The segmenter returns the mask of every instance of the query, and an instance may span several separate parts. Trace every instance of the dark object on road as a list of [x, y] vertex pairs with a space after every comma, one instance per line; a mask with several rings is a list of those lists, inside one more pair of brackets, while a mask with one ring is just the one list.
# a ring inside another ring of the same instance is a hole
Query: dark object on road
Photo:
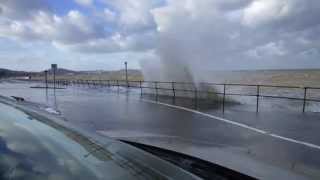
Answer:
[[13, 98], [17, 101], [21, 101], [21, 102], [26, 100], [22, 97], [12, 96], [11, 97]]

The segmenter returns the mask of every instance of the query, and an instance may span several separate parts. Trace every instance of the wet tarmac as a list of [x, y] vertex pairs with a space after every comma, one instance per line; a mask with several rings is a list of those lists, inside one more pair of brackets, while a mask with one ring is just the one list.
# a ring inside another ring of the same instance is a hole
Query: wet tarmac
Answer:
[[12, 82], [2, 82], [0, 86], [0, 94], [4, 96], [20, 96], [31, 102], [42, 104], [44, 109], [52, 113], [60, 113], [63, 119], [84, 129], [111, 137], [145, 143], [185, 153], [205, 159], [263, 179], [303, 179], [320, 179], [320, 134], [318, 130], [320, 126], [320, 115], [316, 113], [307, 113], [265, 112], [257, 113], [231, 109], [222, 114], [220, 109], [205, 109], [196, 111], [189, 108], [180, 108], [180, 106], [172, 106], [165, 100], [161, 103], [154, 102], [154, 100], [147, 97], [141, 99], [139, 93], [126, 93], [126, 89], [115, 89], [101, 88], [69, 87], [65, 89], [49, 90], [29, 88], [37, 84], [31, 84]]

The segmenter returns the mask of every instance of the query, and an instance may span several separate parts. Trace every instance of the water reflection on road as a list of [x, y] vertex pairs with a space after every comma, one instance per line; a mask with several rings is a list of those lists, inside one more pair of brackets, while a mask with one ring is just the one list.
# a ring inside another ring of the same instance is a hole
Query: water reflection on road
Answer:
[[[6, 96], [23, 96], [27, 101], [39, 103], [58, 110], [66, 120], [88, 130], [113, 137], [132, 140], [168, 147], [188, 153], [195, 154], [208, 160], [217, 161], [224, 163], [236, 161], [238, 159], [233, 157], [234, 161], [225, 159], [230, 155], [224, 153], [240, 154], [244, 157], [261, 161], [274, 166], [315, 177], [319, 176], [320, 159], [316, 158], [320, 155], [320, 151], [303, 145], [288, 142], [241, 128], [210, 118], [182, 110], [140, 101], [140, 95], [132, 90], [129, 94], [126, 89], [119, 89], [76, 87], [68, 87], [68, 89], [47, 90], [43, 89], [30, 89], [31, 84], [19, 83], [6, 83], [0, 83], [0, 94]], [[221, 109], [205, 109], [201, 111], [219, 116], [260, 129], [294, 139], [320, 145], [320, 124], [318, 114], [286, 113], [271, 113], [265, 112], [257, 113], [235, 110], [221, 114]], [[240, 165], [236, 168], [249, 168], [249, 160], [247, 166]]]

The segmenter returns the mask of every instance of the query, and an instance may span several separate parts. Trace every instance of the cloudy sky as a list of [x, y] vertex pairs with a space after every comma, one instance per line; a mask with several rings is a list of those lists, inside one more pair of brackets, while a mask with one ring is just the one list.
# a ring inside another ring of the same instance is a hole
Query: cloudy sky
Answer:
[[124, 61], [128, 61], [130, 68], [145, 68], [151, 70], [159, 67], [166, 73], [187, 69], [195, 73], [205, 70], [224, 69], [315, 68], [320, 68], [320, 0], [315, 0], [0, 0], [0, 67], [23, 70], [40, 70], [49, 67], [51, 63], [57, 63], [62, 67], [80, 70], [106, 69], [122, 69]]

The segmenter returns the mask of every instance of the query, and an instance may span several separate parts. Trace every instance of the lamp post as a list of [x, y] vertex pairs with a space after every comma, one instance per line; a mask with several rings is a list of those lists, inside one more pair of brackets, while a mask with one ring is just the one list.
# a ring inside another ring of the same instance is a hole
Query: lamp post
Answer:
[[55, 78], [57, 68], [57, 64], [51, 64], [51, 68], [53, 71], [53, 77], [54, 89], [56, 89], [56, 76]]
[[129, 87], [128, 79], [128, 75], [127, 64], [128, 64], [125, 60], [124, 65], [125, 63], [125, 75], [127, 87]]

